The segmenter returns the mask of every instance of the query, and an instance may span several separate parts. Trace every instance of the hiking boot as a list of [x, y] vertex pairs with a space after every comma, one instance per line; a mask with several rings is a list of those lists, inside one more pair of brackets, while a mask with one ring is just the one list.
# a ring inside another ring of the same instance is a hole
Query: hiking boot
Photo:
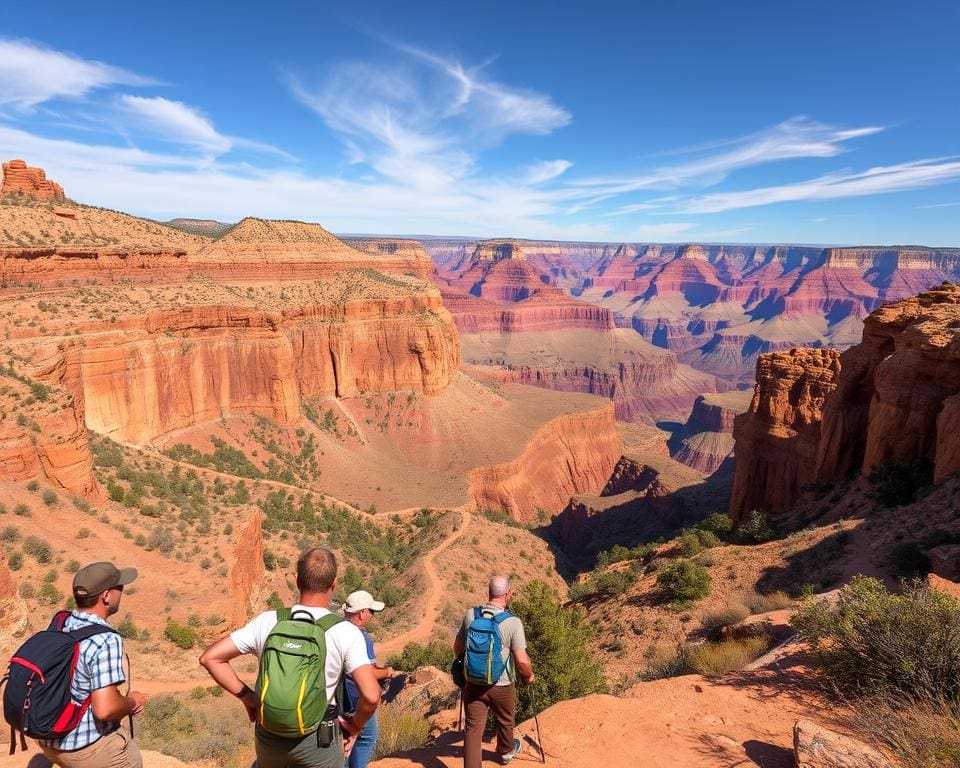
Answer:
[[513, 758], [517, 756], [521, 752], [522, 748], [521, 742], [517, 739], [514, 739], [513, 748], [510, 752], [498, 756], [500, 764], [505, 765], [511, 762]]

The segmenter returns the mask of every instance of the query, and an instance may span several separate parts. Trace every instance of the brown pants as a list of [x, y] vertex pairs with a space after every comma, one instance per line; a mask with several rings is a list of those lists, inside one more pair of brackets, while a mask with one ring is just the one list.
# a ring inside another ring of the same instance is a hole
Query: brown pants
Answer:
[[497, 742], [496, 751], [498, 755], [506, 754], [513, 749], [516, 702], [516, 688], [514, 684], [506, 686], [478, 686], [467, 682], [463, 694], [465, 714], [464, 757], [464, 768], [482, 768], [482, 738], [487, 719], [488, 708], [492, 709], [497, 725]]
[[112, 733], [102, 737], [92, 744], [76, 751], [60, 751], [43, 747], [44, 754], [53, 764], [62, 768], [144, 768], [139, 747], [123, 727]]

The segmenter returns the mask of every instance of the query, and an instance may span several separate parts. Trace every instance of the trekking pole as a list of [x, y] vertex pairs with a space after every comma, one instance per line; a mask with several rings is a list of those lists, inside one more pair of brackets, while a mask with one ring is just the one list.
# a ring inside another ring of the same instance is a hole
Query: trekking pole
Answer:
[[463, 715], [463, 691], [461, 688], [459, 698], [459, 705], [457, 727], [458, 732], [462, 729]]
[[[124, 653], [127, 664], [127, 694], [128, 696], [132, 688], [132, 668], [128, 654]], [[132, 741], [134, 737], [134, 730], [133, 717], [132, 713], [128, 716], [130, 731], [130, 737]]]
[[531, 703], [533, 710], [537, 734], [538, 747], [541, 755], [541, 762], [545, 764], [545, 754], [542, 742], [542, 739], [539, 722], [535, 694], [535, 689], [533, 685], [530, 686], [531, 699]]

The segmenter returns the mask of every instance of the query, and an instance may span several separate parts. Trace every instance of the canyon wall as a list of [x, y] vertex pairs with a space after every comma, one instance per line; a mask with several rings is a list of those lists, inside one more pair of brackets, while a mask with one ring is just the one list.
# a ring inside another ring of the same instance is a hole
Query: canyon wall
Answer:
[[230, 628], [242, 627], [260, 604], [259, 593], [262, 587], [264, 575], [262, 517], [261, 513], [257, 512], [251, 516], [250, 520], [237, 535], [233, 549], [233, 560], [230, 572], [230, 593], [232, 609]]
[[516, 459], [496, 465], [474, 469], [469, 476], [469, 492], [478, 508], [502, 509], [521, 523], [536, 523], [539, 508], [551, 514], [564, 508], [572, 495], [597, 491], [603, 488], [622, 453], [622, 441], [615, 427], [613, 405], [609, 404], [596, 410], [559, 416], [541, 428]]
[[922, 460], [932, 465], [934, 482], [939, 482], [960, 469], [960, 287], [945, 283], [934, 290], [879, 308], [866, 319], [862, 342], [841, 354], [828, 350], [802, 350], [760, 357], [754, 398], [748, 413], [736, 419], [735, 434], [738, 459], [730, 514], [737, 518], [754, 508], [776, 512], [789, 508], [806, 484], [831, 482], [888, 463], [903, 465]]
[[736, 416], [746, 411], [751, 401], [751, 395], [743, 390], [720, 394], [702, 395], [696, 399], [689, 417], [684, 425], [670, 440], [671, 454], [674, 459], [698, 471], [708, 475], [713, 474], [733, 456], [734, 448], [733, 430]]

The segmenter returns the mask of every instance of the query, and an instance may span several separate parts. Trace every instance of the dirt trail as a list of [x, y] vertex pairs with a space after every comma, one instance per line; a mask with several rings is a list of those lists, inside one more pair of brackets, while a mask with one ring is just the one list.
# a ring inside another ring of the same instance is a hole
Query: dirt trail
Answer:
[[[440, 613], [440, 601], [443, 594], [443, 585], [436, 570], [435, 558], [463, 535], [471, 521], [471, 513], [465, 509], [460, 509], [461, 521], [457, 529], [424, 556], [422, 564], [429, 583], [429, 589], [425, 596], [423, 617], [414, 628], [377, 645], [377, 653], [382, 664], [388, 656], [401, 651], [407, 642], [428, 642]], [[167, 693], [176, 693], [188, 691], [198, 686], [206, 687], [214, 684], [210, 678], [198, 675], [196, 678], [167, 680], [161, 679], [148, 680], [142, 679], [135, 682], [135, 688], [149, 696]]]
[[376, 646], [379, 661], [383, 664], [388, 656], [398, 652], [409, 642], [424, 642], [429, 641], [438, 618], [440, 601], [443, 591], [443, 585], [435, 568], [435, 558], [463, 535], [471, 522], [471, 515], [468, 510], [460, 508], [461, 525], [436, 547], [425, 555], [422, 562], [429, 584], [429, 591], [426, 595], [424, 615], [420, 622], [412, 629]]

